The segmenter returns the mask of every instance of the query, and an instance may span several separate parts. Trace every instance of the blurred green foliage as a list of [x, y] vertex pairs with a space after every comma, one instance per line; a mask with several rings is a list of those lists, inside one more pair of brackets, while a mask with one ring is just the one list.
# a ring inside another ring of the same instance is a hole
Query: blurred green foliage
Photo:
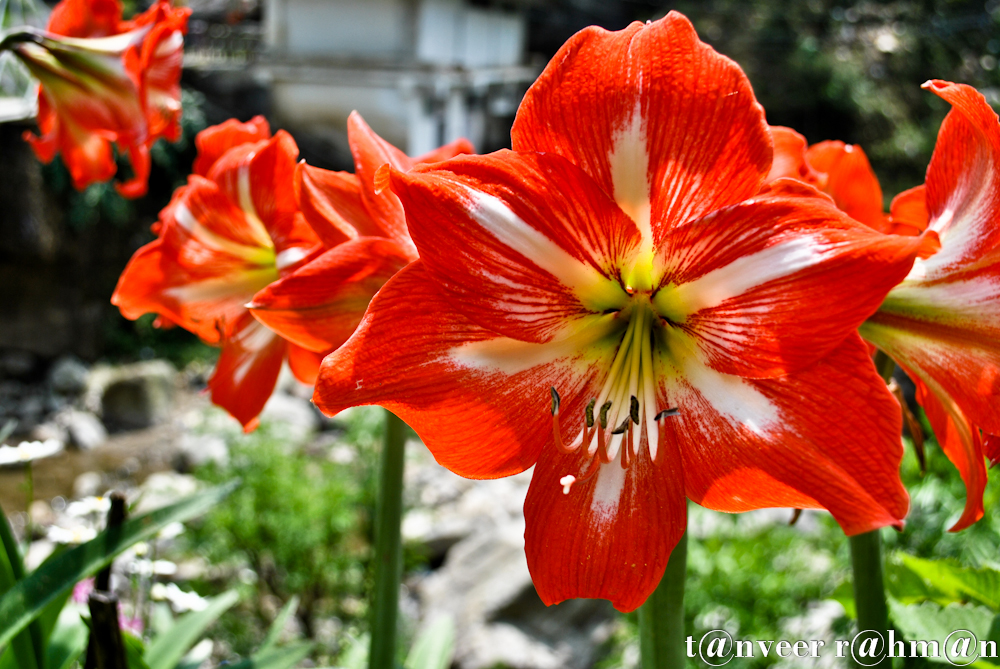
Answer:
[[[803, 133], [811, 144], [830, 138], [861, 145], [869, 156], [888, 196], [921, 183], [947, 104], [919, 86], [929, 79], [944, 79], [976, 86], [995, 107], [1000, 101], [1000, 2], [960, 0], [905, 0], [846, 3], [835, 0], [711, 0], [707, 1], [681, 0], [672, 6], [690, 16], [702, 39], [738, 62], [746, 71], [771, 124], [790, 126]], [[650, 9], [635, 18], [652, 18], [666, 13], [661, 9]]]
[[193, 548], [212, 564], [217, 564], [243, 575], [244, 601], [238, 614], [224, 617], [222, 623], [235, 651], [244, 654], [257, 644], [270, 619], [267, 603], [276, 597], [282, 604], [296, 595], [301, 599], [297, 616], [307, 637], [314, 637], [317, 618], [335, 618], [347, 626], [364, 615], [365, 568], [369, 551], [368, 543], [358, 530], [363, 527], [360, 503], [364, 492], [365, 464], [358, 459], [353, 466], [294, 451], [266, 422], [256, 433], [230, 439], [230, 461], [227, 466], [207, 465], [196, 471], [199, 478], [211, 482], [238, 477], [243, 481], [234, 494], [216, 509], [189, 535]]

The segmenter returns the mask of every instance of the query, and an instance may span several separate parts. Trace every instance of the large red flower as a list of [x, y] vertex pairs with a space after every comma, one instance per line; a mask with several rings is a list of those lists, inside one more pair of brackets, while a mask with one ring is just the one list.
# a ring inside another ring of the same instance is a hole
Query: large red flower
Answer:
[[940, 251], [928, 258], [918, 260], [904, 281], [891, 291], [878, 311], [861, 326], [861, 334], [896, 360], [917, 384], [918, 396], [945, 453], [958, 469], [967, 487], [966, 508], [952, 531], [965, 528], [983, 516], [983, 491], [987, 478], [983, 455], [995, 462], [1000, 456], [996, 435], [1000, 435], [1000, 122], [982, 95], [969, 86], [934, 80], [923, 85], [953, 105], [942, 125], [924, 185], [901, 194], [892, 202], [892, 219], [914, 232], [926, 229], [940, 238]]
[[409, 231], [421, 258], [398, 273], [376, 296], [356, 334], [323, 362], [314, 400], [329, 414], [355, 404], [382, 403], [414, 427], [442, 465], [474, 479], [505, 476], [536, 465], [525, 506], [527, 560], [541, 599], [550, 604], [572, 597], [607, 597], [621, 610], [636, 609], [656, 586], [686, 522], [686, 496], [710, 508], [733, 512], [768, 506], [829, 509], [850, 535], [901, 521], [909, 503], [898, 476], [900, 414], [854, 331], [909, 269], [921, 240], [879, 234], [845, 216], [817, 191], [786, 180], [761, 193], [773, 151], [764, 115], [739, 67], [700, 42], [687, 19], [673, 12], [663, 20], [611, 33], [594, 27], [577, 34], [559, 52], [522, 102], [513, 131], [514, 152], [459, 158], [431, 168], [383, 169], [375, 182], [389, 182], [405, 207]]
[[388, 189], [376, 191], [373, 180], [376, 170], [386, 163], [404, 172], [419, 164], [442, 161], [462, 153], [473, 153], [473, 147], [467, 140], [461, 139], [413, 160], [374, 133], [356, 111], [348, 118], [348, 138], [355, 163], [355, 174], [330, 171], [300, 163], [296, 171], [295, 191], [298, 204], [307, 221], [330, 248], [324, 254], [295, 272], [270, 285], [255, 296], [250, 308], [255, 317], [286, 338], [309, 350], [319, 352], [337, 348], [353, 334], [374, 294], [399, 270], [418, 256], [408, 234], [402, 206], [397, 197]]
[[895, 196], [888, 217], [882, 213], [882, 194], [876, 177], [860, 147], [825, 141], [806, 149], [804, 138], [788, 128], [772, 128], [777, 155], [769, 178], [791, 176], [821, 187], [845, 213], [885, 233], [927, 237], [927, 251], [902, 283], [890, 292], [881, 308], [861, 326], [860, 334], [899, 362], [917, 386], [917, 400], [925, 410], [943, 451], [958, 469], [968, 489], [965, 510], [951, 530], [961, 530], [983, 516], [983, 491], [987, 480], [984, 455], [995, 461], [1000, 458], [1000, 440], [991, 436], [1000, 433], [1000, 384], [1000, 250], [995, 230], [999, 216], [1000, 129], [996, 115], [978, 92], [967, 86], [938, 81], [924, 85], [954, 105], [942, 126], [925, 184]]
[[120, 278], [112, 300], [126, 317], [134, 319], [149, 311], [196, 334], [205, 341], [223, 346], [219, 361], [209, 385], [213, 402], [229, 411], [248, 431], [256, 425], [257, 417], [274, 388], [283, 361], [287, 358], [294, 374], [305, 383], [313, 383], [322, 356], [284, 340], [252, 317], [246, 306], [256, 292], [320, 255], [324, 246], [296, 209], [292, 186], [298, 150], [292, 138], [282, 131], [272, 137], [266, 121], [259, 117], [244, 125], [233, 120], [205, 130], [196, 139], [200, 154], [187, 184], [177, 190], [154, 228], [159, 237], [136, 252]]
[[8, 36], [0, 48], [11, 48], [40, 82], [38, 121], [42, 136], [24, 133], [39, 159], [47, 163], [60, 152], [77, 189], [111, 178], [117, 171], [111, 144], [130, 155], [133, 177], [116, 187], [126, 198], [145, 195], [150, 168], [149, 149], [161, 136], [175, 142], [180, 133], [180, 78], [183, 44], [190, 9], [172, 7], [169, 0], [158, 0], [149, 10], [130, 21], [122, 20], [122, 5], [116, 0], [63, 0], [54, 8], [46, 31], [25, 31]]

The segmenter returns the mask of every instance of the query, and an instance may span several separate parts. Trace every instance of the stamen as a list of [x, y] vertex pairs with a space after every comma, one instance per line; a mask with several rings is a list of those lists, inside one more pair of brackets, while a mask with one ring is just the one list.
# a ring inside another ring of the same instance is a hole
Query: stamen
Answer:
[[675, 407], [676, 408], [671, 408], [660, 411], [655, 417], [655, 421], [659, 421], [664, 418], [668, 417], [672, 417], [678, 415], [680, 409]]
[[610, 433], [613, 435], [619, 435], [624, 433], [628, 427], [632, 417], [629, 416], [616, 428]]
[[565, 445], [561, 433], [561, 427], [559, 417], [559, 409], [561, 401], [558, 393], [554, 387], [551, 387], [552, 403], [552, 429], [553, 441], [558, 451], [564, 454], [573, 454], [577, 449]]
[[639, 403], [637, 398], [632, 394], [630, 402], [630, 417], [635, 425], [640, 425], [639, 414]]
[[[596, 405], [596, 398], [592, 398], [585, 408], [586, 428], [592, 428], [595, 422], [594, 413], [594, 409]], [[590, 441], [585, 439], [585, 442]]]
[[601, 407], [599, 415], [599, 425], [602, 430], [607, 428], [608, 422], [608, 412], [612, 406], [612, 402], [608, 401]]

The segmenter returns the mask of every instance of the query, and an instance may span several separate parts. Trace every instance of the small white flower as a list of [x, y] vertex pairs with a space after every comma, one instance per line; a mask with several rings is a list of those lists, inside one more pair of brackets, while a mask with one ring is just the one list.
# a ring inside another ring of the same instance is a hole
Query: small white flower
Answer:
[[77, 526], [70, 528], [65, 528], [57, 526], [48, 527], [47, 534], [47, 538], [54, 543], [63, 544], [80, 544], [94, 539], [97, 535], [96, 529], [84, 526]]
[[65, 511], [66, 515], [73, 517], [86, 517], [95, 514], [106, 514], [110, 510], [111, 502], [109, 497], [93, 497], [93, 496], [74, 501], [68, 504]]
[[50, 439], [43, 441], [37, 441], [21, 442], [18, 446], [14, 447], [4, 445], [0, 447], [0, 466], [25, 463], [52, 456], [64, 450], [65, 446], [62, 441], [55, 439]]
[[164, 584], [155, 582], [150, 591], [150, 596], [152, 600], [169, 602], [176, 613], [180, 613], [188, 611], [202, 611], [208, 607], [209, 601], [196, 593], [182, 591], [175, 583]]
[[184, 532], [185, 528], [183, 524], [179, 522], [175, 522], [167, 525], [158, 533], [157, 538], [167, 540], [175, 538]]
[[171, 576], [175, 575], [178, 569], [177, 565], [173, 562], [166, 560], [157, 560], [153, 561], [147, 560], [136, 560], [128, 565], [128, 572], [146, 577], [153, 576]]

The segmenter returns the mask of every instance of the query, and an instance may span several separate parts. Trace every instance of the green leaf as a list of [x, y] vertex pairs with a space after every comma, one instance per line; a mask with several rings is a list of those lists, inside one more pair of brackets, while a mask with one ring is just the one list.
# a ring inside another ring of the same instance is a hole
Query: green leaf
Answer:
[[150, 669], [144, 659], [146, 651], [146, 647], [141, 639], [128, 632], [122, 631], [121, 633], [125, 647], [126, 655], [126, 659], [129, 669]]
[[[975, 569], [962, 566], [952, 560], [927, 560], [899, 552], [898, 556], [903, 567], [911, 572], [925, 584], [926, 592], [923, 598], [943, 604], [953, 601], [973, 601], [989, 607], [994, 610], [1000, 609], [1000, 571], [988, 568]], [[900, 593], [912, 597], [920, 595], [919, 589], [915, 586], [913, 580], [909, 579]]]
[[338, 666], [342, 669], [366, 669], [368, 662], [368, 657], [370, 637], [366, 634], [354, 640], [352, 644], [343, 651], [339, 659]]
[[173, 522], [181, 522], [205, 512], [230, 493], [238, 485], [236, 481], [189, 497], [177, 503], [128, 520], [109, 534], [107, 529], [91, 541], [69, 550], [38, 568], [35, 572], [20, 581], [0, 598], [0, 646], [6, 644], [41, 614], [45, 606], [67, 592], [81, 579], [93, 575], [112, 561], [114, 557], [135, 543], [151, 538], [164, 527]]
[[[984, 641], [990, 639], [990, 632], [994, 614], [986, 607], [969, 604], [957, 604], [953, 603], [943, 607], [935, 602], [905, 605], [890, 597], [888, 601], [891, 617], [895, 626], [903, 635], [908, 642], [903, 646], [907, 655], [911, 655], [910, 641], [936, 642], [938, 657], [927, 656], [935, 661], [947, 663], [945, 642], [947, 638], [957, 630], [966, 630], [972, 632], [978, 640]], [[978, 643], [975, 652], [979, 650]]]
[[314, 644], [308, 643], [298, 643], [279, 648], [273, 648], [261, 651], [233, 665], [228, 669], [290, 669], [308, 656]]
[[448, 615], [442, 615], [435, 619], [416, 640], [409, 653], [404, 664], [405, 669], [446, 669], [450, 666], [454, 651], [455, 627], [453, 618]]
[[[0, 508], [0, 593], [5, 595], [17, 585], [24, 577], [24, 567], [20, 551], [4, 512]], [[10, 651], [0, 661], [4, 662], [16, 658], [19, 669], [44, 669], [44, 633], [39, 623], [32, 623], [27, 631], [13, 638]], [[7, 641], [0, 641], [1, 649]]]
[[68, 607], [63, 609], [49, 638], [46, 650], [46, 665], [48, 669], [68, 669], [85, 652], [89, 637], [89, 629], [83, 622], [77, 610], [73, 607]]
[[293, 596], [278, 613], [268, 630], [267, 634], [258, 651], [259, 652], [267, 650], [276, 645], [278, 639], [288, 620], [295, 612], [298, 606], [299, 600], [298, 596]]
[[239, 595], [234, 591], [229, 591], [210, 600], [208, 607], [201, 611], [190, 612], [179, 618], [171, 628], [151, 641], [144, 655], [144, 660], [150, 669], [174, 669], [181, 659], [195, 644], [201, 637], [207, 628], [238, 601]]

